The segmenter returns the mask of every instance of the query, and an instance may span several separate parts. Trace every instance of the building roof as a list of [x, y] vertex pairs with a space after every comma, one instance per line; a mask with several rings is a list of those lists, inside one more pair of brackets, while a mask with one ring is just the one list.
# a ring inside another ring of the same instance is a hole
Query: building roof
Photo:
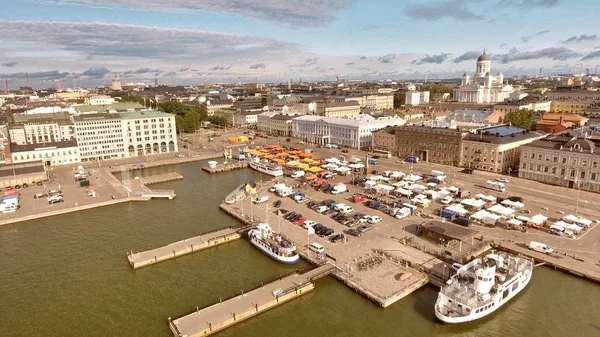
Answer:
[[465, 140], [496, 144], [506, 144], [523, 141], [529, 139], [534, 139], [544, 137], [549, 134], [542, 131], [534, 131], [508, 126], [502, 126], [479, 130], [478, 130], [477, 134], [470, 134], [465, 137]]
[[433, 221], [421, 225], [428, 230], [446, 238], [451, 239], [462, 241], [468, 240], [478, 234], [479, 234], [479, 231], [471, 229], [448, 222]]
[[108, 105], [89, 105], [75, 106], [74, 108], [77, 112], [81, 113], [102, 112], [112, 110], [119, 111], [123, 111], [137, 109], [144, 109], [144, 106], [138, 103], [134, 102], [118, 102], [120, 103], [115, 103]]
[[360, 105], [357, 101], [351, 100], [352, 101], [344, 102], [330, 102], [326, 103], [326, 107], [330, 108], [341, 107], [360, 107]]
[[73, 118], [75, 122], [82, 122], [100, 120], [117, 119], [121, 119], [121, 117], [119, 114], [109, 113], [93, 113], [91, 114], [85, 114], [78, 116], [74, 116]]
[[378, 130], [373, 133], [386, 133], [391, 135], [395, 135], [396, 131], [396, 128], [391, 126]]
[[56, 112], [58, 113], [36, 114], [13, 114], [12, 116], [14, 124], [24, 124], [28, 123], [43, 124], [50, 123], [67, 124], [71, 123], [70, 117], [68, 112]]
[[486, 118], [493, 113], [492, 112], [491, 110], [477, 110], [465, 109], [463, 110], [457, 110], [452, 114], [456, 117], [477, 118], [482, 118], [482, 119]]
[[595, 147], [600, 145], [600, 139], [585, 138], [585, 134], [572, 136], [572, 135], [564, 133], [554, 135], [547, 138], [538, 140], [526, 145], [525, 146], [545, 149], [549, 149], [567, 151], [574, 151], [586, 153], [591, 153], [595, 152]]
[[173, 117], [174, 115], [160, 111], [154, 110], [142, 110], [144, 111], [123, 112], [117, 113], [124, 119], [146, 118], [151, 117]]
[[11, 153], [24, 152], [39, 150], [46, 150], [54, 148], [59, 148], [77, 147], [76, 139], [69, 140], [58, 142], [50, 142], [33, 144], [29, 144], [19, 145], [12, 143], [10, 145]]
[[541, 120], [539, 121], [545, 121], [549, 120], [554, 121], [558, 121], [571, 122], [577, 124], [579, 124], [588, 120], [588, 118], [575, 114], [570, 113], [562, 114], [546, 113], [548, 114], [543, 115]]
[[488, 54], [486, 54], [485, 49], [483, 53], [483, 54], [478, 57], [477, 62], [484, 61], [489, 61], [491, 60]]
[[298, 117], [299, 116], [289, 115], [281, 114], [277, 114], [273, 116], [272, 115], [271, 119], [280, 120], [291, 120], [296, 117]]

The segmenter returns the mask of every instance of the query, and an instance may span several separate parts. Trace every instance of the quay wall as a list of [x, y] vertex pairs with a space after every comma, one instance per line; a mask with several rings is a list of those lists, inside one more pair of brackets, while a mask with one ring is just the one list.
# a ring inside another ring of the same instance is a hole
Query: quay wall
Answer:
[[55, 210], [47, 212], [25, 216], [8, 219], [0, 221], [0, 226], [14, 223], [18, 222], [31, 220], [43, 218], [47, 217], [90, 209], [94, 208], [107, 206], [132, 201], [147, 201], [151, 199], [147, 198], [137, 197], [133, 196], [134, 197], [126, 197], [107, 201], [84, 205], [81, 205], [63, 209]]

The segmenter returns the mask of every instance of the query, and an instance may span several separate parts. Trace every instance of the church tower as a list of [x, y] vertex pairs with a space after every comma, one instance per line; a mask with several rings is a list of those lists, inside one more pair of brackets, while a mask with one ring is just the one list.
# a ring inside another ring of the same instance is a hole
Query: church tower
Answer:
[[481, 78], [485, 77], [486, 73], [490, 72], [491, 70], [491, 61], [490, 56], [486, 54], [485, 49], [483, 53], [483, 54], [478, 57], [476, 65], [476, 73], [475, 77], [477, 78]]
[[121, 82], [119, 78], [116, 73], [115, 73], [114, 77], [112, 81], [112, 87], [111, 85], [112, 90], [118, 91], [122, 90], [121, 83]]

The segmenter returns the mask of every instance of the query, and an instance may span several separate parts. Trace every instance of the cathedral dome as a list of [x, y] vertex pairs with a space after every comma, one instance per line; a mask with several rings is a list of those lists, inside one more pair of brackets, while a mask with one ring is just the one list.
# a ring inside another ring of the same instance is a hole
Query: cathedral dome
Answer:
[[489, 61], [491, 60], [489, 56], [489, 54], [488, 56], [484, 50], [483, 54], [478, 57], [477, 62], [484, 61]]

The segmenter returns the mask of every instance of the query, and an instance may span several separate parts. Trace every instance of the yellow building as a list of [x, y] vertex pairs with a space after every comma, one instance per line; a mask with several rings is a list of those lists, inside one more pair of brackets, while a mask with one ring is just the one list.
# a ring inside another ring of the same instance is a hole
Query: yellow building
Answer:
[[591, 102], [569, 101], [552, 101], [551, 108], [550, 112], [559, 112], [578, 113], [588, 108], [591, 104]]

